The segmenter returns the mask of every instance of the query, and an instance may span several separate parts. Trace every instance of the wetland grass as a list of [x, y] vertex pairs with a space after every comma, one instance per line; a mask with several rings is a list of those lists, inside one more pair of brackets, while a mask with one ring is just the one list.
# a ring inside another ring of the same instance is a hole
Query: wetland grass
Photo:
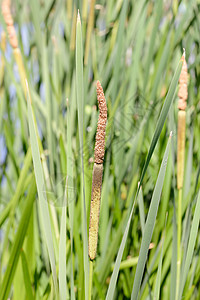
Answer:
[[[0, 47], [0, 151], [0, 299], [48, 299], [52, 300], [137, 299], [195, 300], [200, 298], [199, 222], [200, 218], [199, 150], [200, 146], [199, 89], [199, 45], [194, 38], [198, 35], [198, 4], [194, 1], [179, 1], [176, 8], [171, 8], [161, 1], [116, 1], [104, 1], [95, 5], [95, 1], [15, 1], [3, 0], [2, 5], [2, 28]], [[185, 56], [180, 60], [183, 46], [188, 50], [188, 92], [187, 117], [185, 112], [187, 88]], [[179, 82], [178, 123], [174, 117], [178, 107], [175, 102]], [[99, 105], [99, 122], [96, 106], [96, 91]], [[177, 127], [177, 150], [173, 146]], [[105, 131], [107, 115], [108, 124]], [[177, 186], [175, 177], [177, 169]]]

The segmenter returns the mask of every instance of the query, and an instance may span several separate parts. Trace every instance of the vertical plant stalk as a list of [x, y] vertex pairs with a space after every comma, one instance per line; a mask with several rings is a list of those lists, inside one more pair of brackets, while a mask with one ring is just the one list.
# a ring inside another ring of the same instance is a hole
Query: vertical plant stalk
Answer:
[[17, 37], [11, 12], [11, 0], [4, 0], [2, 3], [2, 14], [4, 18], [6, 24], [8, 35], [9, 40], [10, 44], [13, 49], [14, 56], [18, 67], [20, 78], [23, 90], [26, 99], [26, 78], [27, 78], [23, 62], [20, 49], [19, 49]]
[[89, 283], [89, 294], [88, 299], [91, 300], [92, 298], [92, 285], [93, 271], [93, 262], [94, 261], [90, 260], [90, 265], [89, 274], [90, 278]]
[[82, 17], [85, 22], [87, 18], [88, 6], [88, 0], [83, 0], [82, 3]]
[[107, 111], [106, 100], [103, 91], [103, 89], [99, 81], [97, 81], [97, 96], [99, 108], [99, 116], [97, 129], [96, 138], [94, 157], [93, 177], [92, 184], [91, 204], [90, 213], [89, 241], [89, 256], [91, 260], [95, 259], [96, 255], [98, 236], [99, 215], [100, 207], [101, 194], [102, 182], [103, 167], [105, 140], [105, 133], [107, 117]]
[[83, 57], [82, 28], [79, 10], [78, 11], [77, 17], [76, 34], [76, 89], [77, 99], [78, 117], [78, 121], [79, 139], [80, 149], [81, 173], [82, 173], [80, 185], [81, 208], [82, 222], [82, 227], [83, 249], [84, 271], [85, 298], [88, 299], [89, 281], [89, 270], [88, 251], [87, 218], [86, 212], [85, 193], [85, 181], [84, 168], [83, 145], [83, 135], [84, 113], [84, 96], [83, 73]]
[[179, 111], [178, 112], [178, 129], [177, 152], [177, 178], [178, 200], [178, 211], [177, 216], [178, 214], [177, 235], [177, 283], [176, 298], [177, 300], [179, 290], [180, 278], [181, 255], [181, 242], [182, 220], [182, 193], [184, 173], [184, 169], [185, 147], [185, 141], [186, 119], [186, 113], [185, 111], [187, 104], [186, 102], [188, 97], [187, 86], [187, 76], [188, 78], [187, 69], [187, 65], [185, 59], [185, 49], [182, 58], [183, 64], [182, 69], [179, 80], [180, 85], [179, 86], [179, 90], [178, 95], [179, 99], [178, 106]]

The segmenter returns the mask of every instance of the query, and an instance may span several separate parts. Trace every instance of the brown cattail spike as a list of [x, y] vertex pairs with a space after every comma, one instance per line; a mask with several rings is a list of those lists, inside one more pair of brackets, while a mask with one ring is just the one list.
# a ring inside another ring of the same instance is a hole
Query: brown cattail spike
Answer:
[[97, 81], [97, 96], [99, 108], [99, 117], [97, 129], [96, 138], [95, 148], [94, 157], [95, 163], [99, 164], [103, 163], [104, 156], [105, 138], [105, 133], [107, 117], [107, 109], [106, 102], [104, 94], [103, 89], [99, 81]]
[[99, 215], [100, 210], [101, 192], [102, 183], [103, 165], [104, 154], [105, 140], [105, 133], [107, 117], [107, 109], [105, 97], [101, 85], [99, 81], [97, 81], [97, 96], [99, 107], [99, 116], [97, 130], [95, 147], [95, 151], [94, 158], [95, 156], [95, 161], [93, 169], [92, 192], [91, 199], [90, 216], [89, 239], [89, 256], [91, 260], [94, 260], [96, 256], [98, 237]]
[[187, 71], [187, 66], [185, 58], [185, 50], [184, 53], [181, 59], [183, 62], [183, 64], [179, 80], [180, 86], [179, 84], [179, 88], [178, 97], [179, 97], [178, 108], [181, 110], [185, 110], [187, 105], [187, 101], [186, 103], [188, 97], [187, 86], [187, 80], [188, 76]]

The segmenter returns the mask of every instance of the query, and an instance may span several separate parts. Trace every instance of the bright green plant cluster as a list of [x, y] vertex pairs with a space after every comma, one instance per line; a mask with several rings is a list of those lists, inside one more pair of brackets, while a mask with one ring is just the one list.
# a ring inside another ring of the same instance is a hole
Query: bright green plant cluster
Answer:
[[[9, 299], [108, 299], [200, 299], [200, 238], [199, 234], [200, 208], [199, 176], [200, 172], [200, 108], [199, 81], [200, 71], [198, 1], [173, 1], [172, 6], [166, 1], [123, 0], [77, 1], [40, 0], [20, 1], [11, 2], [11, 10], [19, 45], [14, 51], [5, 37], [7, 26], [1, 14], [0, 98], [0, 300]], [[108, 115], [106, 133], [97, 253], [91, 267], [88, 252], [88, 239], [95, 138], [98, 118], [96, 80], [101, 82], [107, 103]], [[178, 82], [183, 63], [181, 59], [184, 46], [186, 50], [186, 59], [188, 66], [188, 100], [186, 112], [185, 154], [184, 179], [180, 197], [177, 187], [177, 156]], [[178, 209], [178, 200], [182, 199]], [[179, 232], [177, 241], [177, 227]]]

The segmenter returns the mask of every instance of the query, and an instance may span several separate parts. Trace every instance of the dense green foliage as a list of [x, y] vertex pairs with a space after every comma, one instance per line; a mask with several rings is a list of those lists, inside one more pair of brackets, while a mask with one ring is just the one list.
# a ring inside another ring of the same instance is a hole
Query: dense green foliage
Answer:
[[[100, 80], [104, 90], [108, 108], [108, 119], [106, 131], [106, 140], [97, 257], [93, 264], [92, 299], [138, 299], [175, 299], [176, 294], [178, 299], [200, 299], [200, 266], [199, 251], [200, 247], [199, 224], [200, 195], [199, 191], [200, 155], [200, 103], [199, 80], [200, 76], [199, 25], [200, 1], [173, 1], [172, 7], [167, 1], [101, 0], [94, 5], [94, 1], [18, 0], [12, 2], [12, 11], [27, 78], [30, 93], [25, 96], [12, 49], [7, 41], [6, 52], [1, 47], [0, 76], [0, 250], [0, 300], [11, 299], [87, 299], [89, 286], [88, 234], [94, 148], [98, 116], [96, 93], [96, 80]], [[186, 130], [186, 149], [182, 212], [182, 257], [179, 293], [176, 293], [177, 242], [177, 210], [178, 194], [176, 184], [177, 166], [176, 162], [177, 132], [177, 93], [183, 49], [185, 47], [189, 73]], [[1, 30], [7, 31], [1, 14]], [[79, 8], [81, 23], [76, 21]]]

